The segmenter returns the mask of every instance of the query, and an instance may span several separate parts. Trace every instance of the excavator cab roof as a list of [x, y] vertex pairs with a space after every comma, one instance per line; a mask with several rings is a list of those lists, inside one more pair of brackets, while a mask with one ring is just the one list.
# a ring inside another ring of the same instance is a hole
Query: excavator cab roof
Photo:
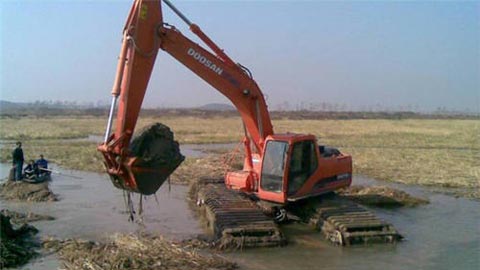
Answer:
[[266, 140], [268, 141], [272, 140], [279, 141], [285, 141], [289, 143], [290, 144], [300, 141], [304, 141], [308, 140], [312, 141], [316, 141], [316, 137], [314, 135], [308, 134], [287, 133], [282, 133], [280, 134], [276, 134], [268, 136]]

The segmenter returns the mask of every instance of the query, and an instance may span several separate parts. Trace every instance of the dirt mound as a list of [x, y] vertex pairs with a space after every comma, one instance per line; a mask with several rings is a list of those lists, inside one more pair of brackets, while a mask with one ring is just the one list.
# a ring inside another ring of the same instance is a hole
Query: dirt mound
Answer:
[[142, 162], [141, 165], [147, 167], [173, 168], [172, 172], [186, 158], [180, 153], [178, 141], [174, 141], [174, 136], [169, 127], [160, 123], [156, 123], [146, 127], [140, 131], [138, 133], [133, 139], [130, 146], [130, 150], [133, 155], [141, 158]]
[[0, 212], [0, 213], [9, 218], [12, 223], [21, 224], [35, 221], [44, 220], [53, 220], [56, 218], [46, 215], [41, 215], [30, 212], [26, 213], [22, 213], [8, 210], [3, 208]]
[[25, 224], [18, 229], [14, 229], [10, 222], [10, 218], [1, 213], [0, 214], [0, 269], [18, 266], [26, 263], [31, 258], [37, 254], [33, 249], [35, 245], [31, 238], [35, 234], [39, 231], [36, 228], [30, 225]]
[[7, 181], [0, 185], [0, 197], [6, 200], [27, 201], [33, 202], [56, 201], [58, 200], [57, 196], [50, 190], [48, 182], [38, 183], [34, 184], [21, 181]]
[[237, 265], [218, 256], [200, 254], [197, 250], [185, 246], [185, 245], [173, 243], [162, 238], [155, 237], [128, 235], [115, 235], [109, 243], [102, 243], [73, 239], [62, 240], [48, 239], [43, 241], [43, 247], [58, 252], [64, 264], [64, 269], [110, 269], [114, 270], [125, 269], [231, 269], [235, 269]]
[[427, 204], [430, 202], [425, 199], [415, 197], [403, 191], [389, 187], [385, 186], [363, 186], [359, 185], [357, 186], [353, 186], [339, 191], [338, 193], [351, 199], [361, 204], [374, 206], [381, 207], [399, 207], [406, 206], [411, 207], [423, 204]]
[[[132, 191], [146, 195], [153, 195], [163, 184], [178, 166], [183, 162], [185, 158], [180, 152], [178, 142], [174, 141], [173, 134], [168, 127], [160, 123], [156, 123], [139, 131], [132, 141], [130, 147], [131, 156], [137, 157], [136, 161], [132, 164], [132, 172], [134, 176], [136, 184]], [[121, 181], [114, 181], [114, 185], [120, 188], [130, 190], [130, 187]]]

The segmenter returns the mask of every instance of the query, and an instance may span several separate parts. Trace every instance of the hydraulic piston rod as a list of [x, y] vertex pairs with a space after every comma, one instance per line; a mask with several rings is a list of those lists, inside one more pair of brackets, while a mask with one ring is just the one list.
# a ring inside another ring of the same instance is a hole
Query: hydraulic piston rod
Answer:
[[163, 0], [163, 2], [173, 10], [188, 26], [191, 26], [192, 24], [192, 22], [182, 13], [168, 0]]
[[116, 76], [112, 90], [112, 99], [105, 135], [104, 139], [104, 143], [107, 143], [108, 139], [110, 136], [112, 126], [113, 118], [116, 106], [117, 99], [120, 93], [121, 85], [123, 79], [123, 75], [125, 70], [125, 65], [127, 61], [126, 57], [128, 45], [130, 41], [130, 37], [128, 35], [127, 31], [124, 31], [122, 45], [118, 61]]
[[106, 130], [104, 139], [104, 143], [107, 143], [110, 136], [111, 129], [113, 120], [113, 117], [116, 105], [117, 97], [118, 96], [113, 95], [110, 109], [109, 114]]

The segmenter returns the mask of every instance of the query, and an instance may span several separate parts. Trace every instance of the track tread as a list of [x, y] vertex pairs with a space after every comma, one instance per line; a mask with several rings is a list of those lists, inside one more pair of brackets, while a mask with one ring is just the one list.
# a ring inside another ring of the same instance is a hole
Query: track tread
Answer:
[[354, 202], [335, 195], [320, 201], [316, 208], [316, 212], [311, 220], [324, 234], [331, 242], [342, 245], [350, 245], [362, 243], [379, 242], [388, 242], [393, 243], [403, 238], [391, 224], [379, 218], [365, 208]]
[[199, 190], [197, 199], [201, 201], [205, 210], [210, 229], [218, 240], [224, 240], [239, 244], [243, 247], [278, 246], [283, 244], [285, 240], [278, 227], [271, 218], [265, 215], [257, 205], [244, 195], [234, 191], [226, 189], [223, 184], [210, 184], [202, 186]]

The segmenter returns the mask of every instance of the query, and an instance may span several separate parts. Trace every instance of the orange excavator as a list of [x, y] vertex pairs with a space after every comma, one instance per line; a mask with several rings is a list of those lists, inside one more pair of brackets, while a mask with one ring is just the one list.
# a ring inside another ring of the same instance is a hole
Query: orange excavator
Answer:
[[[263, 94], [247, 68], [235, 62], [221, 49], [196, 25], [190, 22], [169, 0], [162, 1], [172, 9], [209, 48], [212, 52], [203, 48], [198, 44], [185, 37], [179, 30], [163, 21], [161, 1], [137, 0], [133, 4], [123, 32], [123, 41], [112, 93], [113, 97], [104, 143], [98, 147], [104, 156], [107, 170], [111, 177], [125, 189], [144, 194], [152, 194], [158, 189], [158, 185], [147, 185], [143, 182], [154, 182], [169, 172], [162, 168], [142, 167], [141, 157], [132, 156], [128, 149], [159, 48], [168, 53], [228, 98], [237, 109], [242, 119], [245, 131], [244, 144], [245, 156], [243, 170], [226, 173], [225, 184], [227, 188], [253, 194], [262, 200], [281, 204], [329, 192], [350, 185], [352, 173], [352, 156], [342, 154], [337, 150], [318, 145], [315, 136], [296, 133], [274, 134], [272, 124]], [[110, 135], [117, 98], [119, 102], [117, 113], [115, 131]]]
[[[245, 135], [243, 140], [245, 155], [243, 170], [226, 173], [224, 182], [227, 188], [254, 195], [261, 200], [282, 204], [329, 192], [350, 185], [352, 177], [352, 157], [341, 153], [338, 150], [318, 145], [315, 136], [295, 133], [275, 134], [263, 94], [247, 68], [235, 62], [206, 35], [197, 25], [190, 22], [170, 1], [164, 0], [165, 4], [173, 10], [208, 47], [211, 52], [184, 36], [179, 30], [163, 21], [161, 1], [143, 0], [136, 0], [132, 7], [123, 32], [123, 41], [112, 93], [113, 97], [104, 143], [98, 147], [104, 157], [108, 173], [116, 185], [127, 190], [143, 194], [152, 194], [161, 186], [161, 177], [172, 172], [161, 168], [142, 167], [141, 157], [132, 156], [129, 147], [149, 80], [159, 48], [168, 53], [228, 98], [238, 110], [244, 125]], [[110, 135], [117, 98], [119, 100], [115, 131]]]
[[[214, 179], [199, 180], [194, 199], [207, 220], [208, 227], [218, 240], [230, 239], [237, 246], [275, 246], [283, 243], [285, 239], [276, 223], [285, 220], [288, 214], [286, 209], [292, 205], [302, 209], [302, 203], [313, 200], [315, 204], [309, 223], [314, 224], [332, 242], [343, 245], [361, 242], [371, 242], [373, 238], [385, 242], [394, 242], [401, 238], [392, 225], [379, 219], [362, 207], [337, 195], [317, 196], [350, 186], [352, 179], [352, 157], [341, 153], [337, 149], [319, 145], [315, 136], [295, 133], [275, 134], [263, 94], [247, 68], [235, 62], [221, 49], [196, 25], [192, 23], [168, 0], [136, 0], [131, 9], [123, 33], [123, 39], [112, 94], [113, 96], [104, 141], [97, 149], [103, 154], [107, 172], [115, 186], [128, 191], [148, 195], [155, 193], [169, 176], [184, 159], [178, 151], [174, 162], [164, 157], [157, 163], [152, 163], [150, 158], [133, 150], [148, 147], [148, 140], [146, 145], [139, 145], [133, 135], [148, 83], [159, 49], [168, 53], [229, 99], [237, 109], [243, 122], [244, 132], [243, 144], [245, 156], [242, 170], [228, 172], [220, 182]], [[162, 15], [162, 2], [183, 20], [191, 30], [209, 49], [204, 48], [186, 37], [175, 27], [164, 22]], [[115, 131], [111, 131], [116, 110]], [[170, 132], [166, 137], [172, 140], [173, 136]], [[177, 150], [178, 143], [171, 141]]]

